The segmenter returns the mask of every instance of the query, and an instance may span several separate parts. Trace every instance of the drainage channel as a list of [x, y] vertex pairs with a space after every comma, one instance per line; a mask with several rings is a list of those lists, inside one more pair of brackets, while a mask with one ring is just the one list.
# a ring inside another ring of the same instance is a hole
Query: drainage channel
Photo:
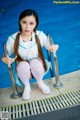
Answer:
[[9, 118], [10, 120], [18, 118], [26, 117], [34, 115], [42, 114], [43, 113], [57, 110], [62, 109], [68, 107], [74, 106], [75, 105], [79, 105], [80, 103], [80, 90], [78, 90], [76, 91], [71, 92], [64, 94], [63, 94], [53, 97], [40, 100], [35, 101], [28, 103], [26, 103], [18, 105], [3, 107], [0, 108], [0, 113], [4, 111], [7, 111], [9, 114]]

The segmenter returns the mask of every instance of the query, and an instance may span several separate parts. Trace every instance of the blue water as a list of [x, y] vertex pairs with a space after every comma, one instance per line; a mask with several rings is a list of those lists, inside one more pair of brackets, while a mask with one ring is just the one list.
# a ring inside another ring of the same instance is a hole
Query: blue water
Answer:
[[58, 43], [59, 45], [60, 46], [58, 51], [57, 52], [59, 68], [59, 73], [60, 75], [75, 71], [80, 69], [80, 4], [57, 4], [53, 4], [52, 0], [44, 0], [44, 2], [43, 4], [43, 0], [37, 1], [39, 0], [28, 0], [30, 1], [22, 0], [13, 0], [15, 1], [8, 0], [8, 2], [5, 1], [7, 0], [2, 0], [4, 1], [0, 1], [0, 49], [0, 71], [0, 88], [3, 87], [9, 87], [11, 86], [11, 82], [9, 76], [7, 68], [7, 66], [1, 62], [1, 57], [3, 53], [3, 45], [6, 41], [9, 35], [13, 34], [14, 32], [18, 31], [18, 19], [19, 15], [24, 9], [29, 8], [36, 10], [39, 16], [40, 22], [38, 29], [44, 31], [45, 33], [49, 33], [52, 35], [54, 42], [54, 43]]

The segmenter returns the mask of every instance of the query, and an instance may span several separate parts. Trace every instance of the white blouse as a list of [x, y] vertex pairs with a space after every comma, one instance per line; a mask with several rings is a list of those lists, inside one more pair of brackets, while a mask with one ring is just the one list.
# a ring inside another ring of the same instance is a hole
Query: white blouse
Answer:
[[[21, 37], [20, 35], [19, 46], [18, 52], [22, 59], [26, 60], [34, 58], [34, 57], [38, 57], [38, 51], [37, 44], [35, 38], [35, 34], [33, 31], [32, 36], [32, 41], [27, 41], [25, 43]], [[18, 32], [14, 33], [13, 35], [9, 36], [7, 41], [6, 44], [7, 49], [9, 56], [14, 52], [14, 43], [16, 36]], [[36, 33], [38, 36], [40, 40], [41, 46], [47, 47], [46, 48], [46, 50], [49, 45], [50, 47], [50, 43], [48, 39], [47, 38], [46, 34], [41, 31], [37, 31]]]

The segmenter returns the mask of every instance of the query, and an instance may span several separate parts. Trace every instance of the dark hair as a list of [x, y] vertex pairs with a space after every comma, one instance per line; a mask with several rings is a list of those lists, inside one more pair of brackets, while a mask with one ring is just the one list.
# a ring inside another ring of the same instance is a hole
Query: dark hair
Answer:
[[25, 10], [20, 14], [18, 24], [19, 22], [19, 31], [22, 31], [21, 27], [20, 22], [21, 19], [27, 16], [29, 16], [33, 15], [35, 18], [36, 22], [36, 26], [34, 30], [36, 30], [37, 27], [39, 23], [38, 13], [37, 15], [36, 11], [29, 9], [27, 9]]
[[23, 61], [23, 60], [18, 53], [19, 42], [20, 32], [22, 31], [21, 27], [20, 22], [21, 19], [27, 16], [29, 16], [33, 15], [35, 18], [36, 22], [36, 26], [33, 31], [35, 32], [35, 37], [38, 48], [38, 57], [42, 60], [43, 64], [45, 70], [47, 70], [46, 62], [45, 61], [43, 53], [41, 46], [40, 41], [36, 33], [36, 29], [39, 23], [39, 19], [37, 14], [34, 10], [28, 9], [25, 10], [20, 14], [18, 24], [19, 22], [19, 31], [21, 31], [17, 34], [14, 45], [14, 51], [15, 57], [17, 54], [17, 59], [15, 60], [19, 61]]

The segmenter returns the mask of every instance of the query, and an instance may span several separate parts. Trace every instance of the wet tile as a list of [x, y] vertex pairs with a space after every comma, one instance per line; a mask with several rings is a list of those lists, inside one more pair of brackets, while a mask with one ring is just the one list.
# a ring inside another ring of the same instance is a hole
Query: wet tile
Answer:
[[[40, 89], [38, 87], [37, 83], [32, 83], [31, 86], [32, 91], [31, 92], [31, 97], [30, 99], [26, 101], [22, 100], [22, 97], [18, 98], [19, 99], [14, 99], [10, 98], [10, 96], [13, 92], [12, 88], [0, 89], [0, 106], [4, 106], [13, 105], [20, 104], [24, 103], [38, 100], [47, 98], [55, 96], [68, 92], [78, 89], [80, 89], [80, 71], [77, 71], [63, 75], [60, 76], [59, 79], [60, 77], [60, 82], [63, 83], [64, 86], [63, 87], [58, 89], [53, 86], [55, 83], [55, 78], [49, 79], [44, 81], [50, 88], [51, 89], [51, 93], [47, 95], [44, 95]], [[21, 93], [23, 91], [23, 89], [19, 87], [20, 88], [18, 88]]]

